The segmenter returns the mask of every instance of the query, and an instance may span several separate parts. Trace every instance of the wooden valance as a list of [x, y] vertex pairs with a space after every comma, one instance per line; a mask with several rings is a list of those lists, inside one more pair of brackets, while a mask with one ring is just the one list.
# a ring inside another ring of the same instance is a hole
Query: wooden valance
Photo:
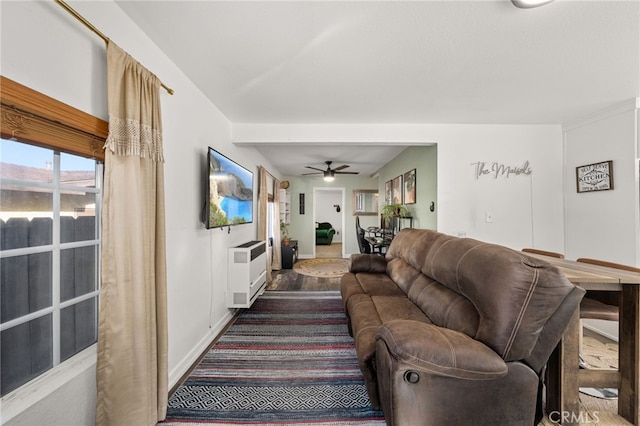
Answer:
[[103, 162], [105, 157], [103, 147], [108, 131], [108, 126], [107, 122], [24, 86], [0, 75], [0, 133], [3, 138], [27, 142], [32, 144], [65, 152], [95, 159]]

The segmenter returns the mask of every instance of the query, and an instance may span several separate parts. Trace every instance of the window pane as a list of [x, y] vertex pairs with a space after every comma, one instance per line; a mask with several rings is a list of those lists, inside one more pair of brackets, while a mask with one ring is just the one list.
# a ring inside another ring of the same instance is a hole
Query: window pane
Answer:
[[96, 239], [95, 194], [90, 193], [79, 195], [78, 193], [74, 194], [68, 194], [64, 189], [61, 198], [61, 233], [60, 237], [62, 243], [68, 242], [92, 240]]
[[60, 286], [61, 290], [61, 300], [63, 302], [96, 290], [97, 281], [96, 270], [97, 246], [90, 246], [78, 248], [61, 250], [61, 262], [60, 266], [61, 276]]
[[52, 244], [52, 193], [49, 189], [33, 192], [24, 187], [18, 190], [7, 190], [3, 188], [0, 197], [0, 217], [2, 221], [2, 235], [0, 239], [0, 249], [4, 250]]
[[12, 320], [52, 305], [52, 252], [34, 254], [10, 257], [0, 259], [0, 318], [2, 323]]
[[53, 152], [52, 150], [10, 140], [0, 139], [0, 162], [1, 178], [27, 181], [51, 183], [53, 180]]
[[97, 338], [97, 297], [87, 300], [61, 310], [61, 361], [65, 360], [86, 348], [96, 342]]
[[3, 396], [52, 367], [53, 362], [52, 351], [52, 316], [50, 314], [1, 332], [0, 337], [0, 377], [1, 395]]
[[95, 178], [96, 162], [97, 161], [70, 154], [62, 153], [60, 155], [60, 162], [61, 174], [60, 181], [62, 185], [70, 185], [82, 187], [91, 187], [95, 188]]

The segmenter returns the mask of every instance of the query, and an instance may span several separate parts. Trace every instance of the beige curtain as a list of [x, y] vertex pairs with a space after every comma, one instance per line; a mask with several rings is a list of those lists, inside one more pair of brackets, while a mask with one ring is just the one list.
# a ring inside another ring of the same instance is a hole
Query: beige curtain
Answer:
[[102, 226], [103, 231], [102, 252], [102, 286], [100, 300], [97, 376], [97, 402], [96, 425], [154, 425], [165, 418], [168, 393], [165, 232], [163, 162], [159, 90], [161, 82], [114, 43], [109, 42], [107, 49], [108, 75], [109, 133], [105, 146], [106, 150]]
[[[258, 208], [258, 239], [263, 240], [268, 242], [268, 233], [267, 229], [268, 223], [268, 196], [267, 171], [263, 166], [259, 166]], [[268, 285], [272, 280], [272, 270], [270, 260], [273, 252], [271, 247], [267, 246], [267, 263], [266, 268], [267, 274], [266, 281]]]

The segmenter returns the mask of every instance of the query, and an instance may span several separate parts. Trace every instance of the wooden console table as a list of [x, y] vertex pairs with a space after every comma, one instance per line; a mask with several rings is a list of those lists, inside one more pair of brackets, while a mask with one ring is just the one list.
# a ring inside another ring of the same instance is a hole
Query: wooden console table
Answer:
[[549, 360], [547, 374], [546, 413], [552, 416], [551, 420], [559, 424], [578, 424], [584, 415], [580, 416], [579, 395], [579, 387], [610, 387], [619, 389], [618, 406], [618, 414], [634, 425], [640, 425], [640, 274], [606, 267], [527, 253], [528, 255], [542, 259], [558, 267], [569, 281], [587, 290], [621, 291], [619, 331], [619, 363], [617, 371], [599, 370], [580, 370], [579, 365], [579, 341], [580, 325], [579, 310], [576, 311], [561, 341]]

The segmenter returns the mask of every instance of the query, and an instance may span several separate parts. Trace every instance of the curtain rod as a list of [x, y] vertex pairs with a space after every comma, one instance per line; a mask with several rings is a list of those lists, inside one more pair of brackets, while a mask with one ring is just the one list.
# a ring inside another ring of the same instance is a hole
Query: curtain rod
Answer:
[[275, 180], [278, 180], [277, 176], [276, 178], [273, 174], [271, 174], [267, 168], [263, 166], [259, 166], [262, 167], [269, 176]]
[[[104, 40], [105, 44], [109, 42], [109, 38], [100, 31], [93, 25], [81, 15], [62, 0], [53, 0], [88, 28]], [[168, 87], [162, 82], [161, 85], [170, 95], [174, 95], [174, 90]]]

